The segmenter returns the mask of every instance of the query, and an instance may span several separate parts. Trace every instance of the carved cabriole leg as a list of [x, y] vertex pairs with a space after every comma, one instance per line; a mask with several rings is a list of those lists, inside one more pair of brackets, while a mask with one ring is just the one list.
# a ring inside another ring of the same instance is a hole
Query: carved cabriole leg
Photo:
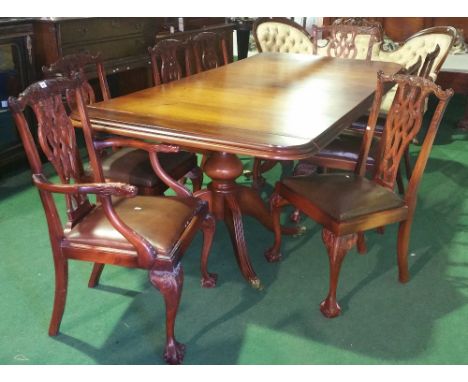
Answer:
[[263, 187], [265, 183], [265, 179], [262, 175], [261, 171], [262, 165], [262, 160], [259, 158], [254, 158], [254, 162], [252, 172], [252, 186], [255, 190], [259, 190]]
[[149, 278], [154, 287], [158, 289], [162, 294], [164, 298], [166, 309], [166, 343], [164, 355], [165, 361], [170, 364], [179, 364], [183, 361], [185, 350], [185, 345], [177, 342], [174, 335], [174, 329], [176, 316], [180, 301], [183, 284], [183, 268], [181, 262], [171, 271], [162, 271], [155, 269], [151, 269], [149, 272]]
[[266, 251], [264, 255], [268, 262], [276, 262], [280, 260], [282, 255], [280, 251], [281, 249], [281, 236], [280, 213], [281, 209], [284, 205], [288, 204], [287, 200], [283, 198], [275, 191], [270, 198], [270, 207], [273, 225], [274, 238], [274, 242], [273, 246]]
[[211, 288], [216, 286], [217, 275], [213, 273], [209, 273], [207, 269], [208, 259], [210, 252], [213, 240], [215, 229], [216, 222], [214, 218], [211, 214], [208, 214], [205, 219], [202, 226], [203, 232], [203, 246], [201, 258], [201, 272], [202, 276], [201, 283], [202, 287], [207, 288]]
[[89, 288], [93, 288], [97, 286], [99, 282], [104, 266], [104, 264], [99, 263], [95, 263], [92, 270], [88, 284], [88, 286]]
[[263, 288], [259, 279], [254, 271], [248, 254], [243, 227], [241, 210], [234, 194], [229, 194], [225, 196], [225, 200], [227, 207], [225, 210], [225, 223], [229, 231], [234, 249], [236, 259], [243, 275], [252, 287], [256, 289], [261, 289]]
[[68, 260], [61, 254], [59, 249], [55, 249], [54, 252], [55, 281], [55, 290], [54, 303], [52, 315], [51, 320], [49, 327], [49, 335], [54, 336], [58, 334], [65, 307], [67, 294], [68, 280]]
[[400, 222], [399, 227], [398, 233], [397, 254], [398, 265], [399, 275], [399, 282], [405, 283], [409, 281], [408, 258], [408, 251], [410, 235], [412, 219], [410, 219]]
[[323, 315], [329, 318], [335, 317], [339, 315], [341, 310], [336, 299], [336, 293], [338, 282], [339, 274], [342, 262], [346, 254], [353, 246], [357, 240], [357, 233], [341, 236], [337, 236], [332, 232], [324, 228], [322, 232], [322, 238], [328, 251], [330, 270], [329, 291], [327, 297], [320, 305], [320, 309]]
[[358, 232], [357, 241], [357, 249], [359, 254], [363, 255], [367, 253], [367, 248], [366, 241], [365, 237], [364, 232]]

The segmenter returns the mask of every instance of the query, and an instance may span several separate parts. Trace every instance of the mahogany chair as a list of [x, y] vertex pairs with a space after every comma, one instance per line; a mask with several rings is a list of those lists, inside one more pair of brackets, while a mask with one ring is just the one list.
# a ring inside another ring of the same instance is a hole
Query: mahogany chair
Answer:
[[252, 31], [259, 53], [266, 52], [298, 53], [305, 54], [312, 54], [313, 45], [311, 37], [307, 30], [297, 23], [290, 19], [282, 17], [261, 17], [254, 22]]
[[[164, 193], [169, 187], [157, 176], [153, 170], [147, 154], [144, 150], [126, 147], [109, 152], [109, 150], [103, 152], [102, 163], [105, 178], [110, 181], [129, 183], [138, 187], [138, 193], [142, 195], [156, 195]], [[103, 101], [111, 98], [102, 60], [100, 54], [94, 56], [88, 53], [78, 53], [64, 56], [50, 66], [41, 68], [46, 77], [54, 77], [61, 76], [69, 77], [78, 72], [82, 74], [83, 78], [86, 78], [85, 70], [95, 70], [98, 76], [100, 90]], [[160, 161], [164, 169], [173, 177], [177, 179], [191, 178], [194, 191], [201, 189], [203, 175], [197, 164], [197, 158], [195, 154], [181, 151], [174, 155], [162, 153], [160, 157]], [[83, 84], [83, 92], [87, 105], [96, 102], [96, 94], [87, 80]], [[74, 95], [69, 92], [65, 95], [70, 109], [76, 109]]]
[[227, 65], [229, 62], [226, 41], [224, 37], [214, 32], [201, 32], [193, 37], [192, 40], [193, 55], [195, 60], [196, 73], [216, 68], [223, 65]]
[[375, 26], [364, 26], [340, 24], [319, 27], [315, 25], [312, 27], [313, 49], [313, 54], [331, 57], [342, 58], [371, 60], [374, 51], [379, 49], [380, 44], [382, 41], [382, 34], [381, 29]]
[[[166, 307], [166, 343], [164, 357], [167, 363], [180, 363], [184, 355], [184, 346], [176, 341], [174, 334], [174, 326], [182, 290], [183, 276], [182, 257], [198, 230], [202, 229], [204, 236], [201, 265], [204, 282], [213, 280], [214, 275], [207, 274], [206, 267], [215, 225], [206, 203], [193, 196], [190, 191], [174, 180], [165, 172], [159, 160], [160, 154], [174, 155], [179, 147], [120, 138], [110, 138], [100, 142], [94, 139], [85, 105], [85, 96], [81, 93], [86, 81], [77, 75], [73, 79], [65, 78], [49, 79], [30, 85], [17, 99], [10, 96], [9, 105], [20, 134], [32, 171], [32, 179], [39, 192], [47, 220], [55, 268], [55, 296], [52, 316], [49, 328], [49, 335], [54, 336], [58, 334], [66, 303], [68, 276], [68, 260], [92, 261], [94, 265], [88, 286], [93, 288], [98, 284], [104, 265], [109, 264], [132, 268], [147, 269], [150, 281], [163, 295]], [[119, 182], [106, 182], [97, 150], [112, 146], [138, 148], [146, 152], [157, 175], [175, 192], [177, 196], [137, 196], [137, 187]], [[81, 175], [83, 170], [76, 141], [75, 130], [62, 101], [62, 96], [68, 91], [73, 91], [93, 173], [92, 182], [83, 182]], [[58, 175], [59, 183], [51, 183], [45, 175], [38, 151], [24, 114], [25, 107], [31, 107], [38, 121], [38, 144]], [[63, 226], [53, 194], [64, 195], [66, 203], [66, 221]], [[88, 198], [88, 194], [95, 194], [99, 203], [93, 205]]]
[[166, 39], [159, 42], [152, 47], [148, 47], [148, 51], [150, 55], [152, 72], [154, 85], [159, 85], [171, 82], [192, 74], [190, 50], [187, 42], [175, 39]]
[[[416, 207], [418, 188], [441, 120], [447, 104], [453, 93], [451, 89], [443, 91], [430, 80], [415, 76], [399, 75], [389, 76], [379, 72], [376, 92], [360, 154], [354, 173], [340, 173], [318, 174], [285, 178], [277, 184], [271, 199], [271, 210], [274, 223], [275, 240], [273, 246], [264, 254], [269, 262], [277, 261], [281, 258], [280, 249], [281, 245], [280, 210], [284, 205], [291, 204], [300, 210], [323, 227], [322, 237], [328, 252], [330, 268], [329, 292], [326, 298], [321, 304], [320, 308], [325, 317], [335, 317], [341, 312], [336, 297], [340, 268], [345, 255], [355, 244], [362, 245], [362, 232], [394, 223], [399, 222], [397, 252], [399, 279], [402, 283], [409, 281], [408, 260], [407, 261], [411, 227]], [[399, 163], [408, 145], [421, 128], [427, 97], [433, 93], [438, 101], [404, 197], [396, 193], [394, 189]], [[380, 141], [375, 172], [371, 180], [365, 177], [367, 157], [369, 152], [383, 96], [384, 85], [397, 83], [396, 95], [387, 116], [383, 135]]]

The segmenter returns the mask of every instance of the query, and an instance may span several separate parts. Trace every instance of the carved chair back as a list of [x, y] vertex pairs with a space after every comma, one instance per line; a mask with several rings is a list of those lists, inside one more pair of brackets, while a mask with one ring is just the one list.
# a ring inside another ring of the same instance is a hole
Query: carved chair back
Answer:
[[225, 37], [213, 32], [202, 32], [193, 37], [192, 42], [193, 52], [195, 60], [196, 73], [216, 68], [220, 66], [228, 64], [228, 55]]
[[330, 57], [370, 60], [374, 50], [378, 49], [382, 39], [381, 30], [377, 27], [360, 26], [352, 25], [339, 24], [319, 27], [314, 25], [312, 28], [313, 48], [313, 54], [318, 55], [322, 55]]
[[183, 51], [185, 70], [185, 75], [191, 75], [190, 57], [189, 46], [187, 42], [175, 39], [167, 39], [159, 42], [154, 46], [148, 48], [151, 60], [151, 63], [154, 85], [158, 85], [181, 79], [184, 75], [183, 70], [183, 66], [180, 62], [180, 52]]
[[437, 49], [438, 53], [433, 58], [432, 67], [428, 72], [426, 76], [435, 81], [440, 70], [456, 38], [456, 32], [455, 28], [448, 26], [438, 26], [422, 30], [410, 37], [396, 50], [389, 52], [378, 50], [373, 56], [373, 60], [395, 62], [400, 64], [407, 68], [413, 64], [417, 57], [423, 57], [423, 60], [428, 55], [435, 52]]
[[368, 128], [365, 133], [358, 162], [355, 169], [356, 174], [364, 176], [366, 169], [366, 163], [385, 88], [397, 84], [396, 94], [386, 118], [385, 128], [380, 142], [373, 180], [383, 186], [394, 189], [398, 168], [403, 155], [409, 144], [418, 133], [422, 127], [426, 101], [431, 93], [437, 97], [438, 102], [431, 120], [407, 188], [405, 198], [409, 205], [415, 203], [417, 190], [429, 156], [439, 125], [448, 102], [453, 94], [452, 88], [444, 91], [430, 80], [418, 76], [398, 75], [388, 76], [379, 71], [375, 97], [368, 123]]
[[[87, 68], [95, 66], [95, 69], [98, 77], [101, 94], [103, 100], [107, 100], [111, 98], [108, 84], [102, 60], [100, 53], [93, 55], [89, 53], [78, 53], [64, 56], [48, 67], [43, 65], [42, 70], [46, 78], [61, 77], [67, 77], [71, 78], [75, 73], [80, 73], [83, 80], [82, 91], [86, 104], [93, 104], [96, 100], [96, 95], [93, 88], [88, 81], [85, 72]], [[76, 109], [76, 104], [75, 97], [72, 91], [68, 91], [66, 95], [67, 103], [71, 109]]]
[[343, 25], [356, 26], [370, 28], [377, 28], [379, 31], [379, 41], [383, 40], [384, 32], [383, 26], [380, 22], [373, 20], [368, 20], [367, 18], [357, 17], [354, 17], [350, 18], [339, 18], [333, 21], [333, 25]]
[[[79, 87], [83, 88], [83, 83], [72, 82], [69, 78], [61, 78], [44, 80], [36, 83], [27, 88], [17, 99], [10, 98], [9, 104], [25, 148], [26, 154], [34, 176], [46, 179], [38, 151], [24, 115], [25, 108], [30, 107], [36, 116], [38, 127], [38, 142], [41, 149], [55, 170], [61, 184], [75, 184], [80, 183], [80, 179], [84, 171], [80, 157], [76, 140], [75, 131], [62, 100], [62, 96], [71, 90], [75, 90]], [[66, 193], [65, 197], [67, 212], [67, 228], [71, 228], [79, 219], [93, 208], [86, 195], [79, 193]], [[51, 192], [40, 190], [40, 194], [45, 210], [50, 230], [59, 238], [63, 233], [60, 218]], [[102, 173], [95, 174], [99, 181], [103, 181]]]
[[307, 30], [297, 23], [287, 18], [278, 17], [274, 18], [267, 17], [257, 18], [253, 25], [253, 35], [259, 52], [274, 52], [293, 53], [312, 54], [313, 48], [312, 39]]

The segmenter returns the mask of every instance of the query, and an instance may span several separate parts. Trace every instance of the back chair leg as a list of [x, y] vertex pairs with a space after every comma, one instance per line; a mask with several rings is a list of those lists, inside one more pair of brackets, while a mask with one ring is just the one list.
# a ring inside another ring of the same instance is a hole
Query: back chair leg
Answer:
[[149, 277], [151, 282], [162, 294], [164, 298], [166, 309], [166, 343], [164, 355], [165, 361], [170, 364], [180, 364], [183, 360], [186, 346], [176, 341], [174, 333], [175, 321], [180, 301], [183, 284], [183, 268], [181, 262], [171, 271], [161, 271], [153, 269], [149, 271]]
[[55, 280], [55, 290], [54, 303], [52, 315], [51, 320], [49, 327], [49, 335], [54, 336], [58, 334], [65, 307], [67, 294], [68, 282], [68, 260], [61, 255], [63, 254], [54, 254]]
[[282, 255], [280, 251], [281, 249], [281, 233], [280, 216], [281, 208], [285, 205], [289, 203], [284, 199], [275, 191], [272, 195], [270, 201], [270, 206], [273, 225], [274, 239], [274, 243], [272, 247], [265, 251], [264, 256], [268, 262], [276, 262], [280, 260]]
[[322, 238], [328, 252], [330, 270], [329, 291], [327, 297], [320, 305], [320, 309], [323, 315], [329, 318], [333, 318], [339, 315], [341, 311], [341, 309], [336, 300], [336, 294], [340, 270], [343, 259], [349, 250], [356, 244], [357, 238], [357, 233], [341, 236], [337, 236], [332, 232], [324, 228], [322, 232]]
[[405, 283], [409, 281], [408, 256], [408, 252], [410, 235], [412, 219], [407, 220], [403, 221], [399, 224], [398, 236], [397, 251], [397, 255], [399, 275], [399, 282]]
[[201, 259], [201, 272], [202, 276], [201, 283], [202, 287], [207, 288], [212, 288], [216, 286], [217, 278], [217, 274], [208, 272], [207, 266], [208, 264], [208, 259], [210, 252], [212, 244], [215, 231], [216, 221], [212, 214], [208, 214], [205, 219], [202, 226], [203, 234], [203, 245]]
[[193, 193], [194, 192], [201, 190], [202, 185], [203, 181], [203, 171], [198, 167], [197, 167], [193, 169], [188, 173], [186, 175], [187, 178], [191, 179], [193, 189]]
[[98, 263], [94, 263], [94, 264], [90, 278], [88, 284], [88, 288], [92, 288], [96, 287], [99, 283], [100, 278], [104, 267], [104, 264]]
[[357, 249], [359, 254], [363, 255], [367, 253], [367, 248], [365, 236], [364, 232], [358, 232], [357, 241]]

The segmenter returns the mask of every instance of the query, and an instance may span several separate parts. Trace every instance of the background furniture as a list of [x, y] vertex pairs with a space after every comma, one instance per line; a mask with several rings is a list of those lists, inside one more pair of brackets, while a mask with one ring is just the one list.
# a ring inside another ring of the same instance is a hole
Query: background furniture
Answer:
[[[18, 161], [25, 158], [23, 148], [7, 104], [7, 100], [9, 96], [16, 96], [30, 84], [35, 79], [34, 62], [34, 53], [32, 40], [33, 32], [33, 27], [30, 19], [0, 19], [0, 168], [13, 165]], [[27, 113], [27, 118], [31, 118]]]
[[[211, 152], [203, 169], [212, 180], [207, 189], [195, 194], [207, 200], [216, 219], [224, 221], [231, 235], [235, 255], [243, 275], [253, 287], [259, 288], [261, 284], [251, 264], [244, 235], [242, 217], [243, 213], [252, 216], [268, 228], [272, 228], [271, 217], [259, 194], [251, 188], [238, 185], [235, 180], [242, 174], [243, 166], [236, 154], [272, 159], [294, 160], [311, 156], [331, 141], [350, 123], [369, 108], [375, 88], [375, 75], [379, 69], [393, 74], [401, 68], [398, 64], [335, 59], [326, 57], [306, 56], [265, 53], [173, 82], [96, 104], [88, 107], [94, 129], [127, 136], [146, 139], [178, 145], [196, 150]], [[321, 101], [320, 113], [310, 114], [310, 94], [316, 94]], [[215, 279], [207, 279], [206, 284], [213, 287]], [[303, 85], [297, 86], [298, 80]], [[294, 228], [290, 233], [297, 232]]]
[[[341, 310], [337, 302], [336, 293], [341, 265], [346, 253], [357, 243], [359, 252], [363, 252], [363, 231], [382, 227], [399, 221], [398, 245], [397, 253], [400, 282], [409, 281], [408, 264], [408, 248], [411, 228], [417, 200], [417, 192], [437, 131], [448, 101], [453, 94], [452, 90], [443, 91], [430, 80], [418, 77], [398, 75], [390, 76], [379, 73], [377, 90], [360, 154], [354, 173], [316, 174], [310, 176], [288, 177], [277, 183], [275, 190], [271, 198], [272, 213], [275, 225], [275, 241], [273, 247], [266, 251], [266, 255], [270, 262], [280, 260], [281, 233], [279, 220], [281, 207], [287, 204], [292, 204], [324, 227], [322, 237], [328, 252], [330, 268], [329, 293], [319, 308], [326, 317], [336, 317]], [[399, 164], [408, 146], [422, 126], [425, 104], [431, 93], [439, 99], [427, 132], [405, 195], [402, 199], [394, 191]], [[381, 105], [383, 101], [384, 85], [398, 83], [395, 99], [387, 115], [385, 128], [380, 144], [375, 173], [370, 181], [365, 177], [367, 158]]]
[[[49, 335], [54, 336], [58, 334], [66, 302], [68, 278], [68, 263], [70, 259], [95, 262], [89, 283], [90, 288], [96, 286], [105, 264], [148, 270], [151, 283], [162, 293], [166, 306], [166, 343], [164, 355], [166, 362], [174, 364], [182, 362], [185, 348], [174, 338], [174, 325], [183, 286], [183, 269], [180, 261], [186, 249], [199, 229], [203, 229], [205, 239], [202, 256], [202, 264], [206, 262], [214, 231], [214, 223], [206, 204], [191, 195], [189, 191], [165, 174], [158, 161], [158, 152], [176, 152], [178, 148], [123, 139], [110, 139], [98, 145], [94, 142], [81, 89], [83, 82], [78, 79], [59, 78], [39, 82], [28, 87], [19, 99], [10, 98], [9, 102], [26, 151], [33, 175], [33, 182], [37, 186], [45, 212], [48, 225], [54, 261], [56, 286], [53, 312], [49, 328]], [[177, 194], [173, 197], [134, 197], [137, 191], [135, 187], [122, 183], [106, 183], [104, 179], [96, 149], [115, 146], [137, 147], [147, 151], [155, 171]], [[82, 183], [81, 176], [83, 169], [76, 141], [75, 130], [62, 102], [62, 95], [71, 90], [76, 96], [76, 102], [94, 176], [93, 183]], [[59, 178], [58, 183], [50, 183], [43, 171], [39, 155], [23, 112], [26, 106], [32, 107], [39, 123], [39, 143]], [[53, 193], [64, 194], [67, 208], [66, 225], [62, 225]], [[88, 198], [88, 194], [96, 195], [99, 203], [93, 206]]]

